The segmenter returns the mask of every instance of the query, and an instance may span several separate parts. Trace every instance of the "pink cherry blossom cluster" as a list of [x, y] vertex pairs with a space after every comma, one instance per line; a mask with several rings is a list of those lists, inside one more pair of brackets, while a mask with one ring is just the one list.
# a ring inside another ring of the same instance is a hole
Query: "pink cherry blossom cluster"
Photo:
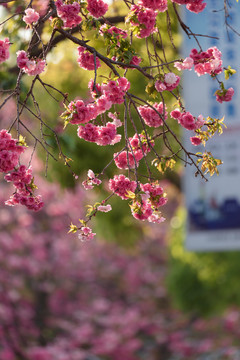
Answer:
[[97, 186], [101, 184], [103, 182], [95, 176], [94, 172], [90, 169], [88, 171], [88, 179], [82, 182], [82, 184], [86, 190], [93, 189], [95, 184], [96, 186], [97, 184]]
[[168, 4], [167, 0], [140, 0], [138, 4], [142, 5], [143, 7], [148, 8], [154, 10], [158, 10], [160, 12], [165, 12], [168, 8]]
[[161, 92], [165, 90], [170, 91], [174, 90], [179, 84], [180, 81], [180, 77], [171, 72], [166, 74], [165, 73], [163, 81], [159, 80], [156, 81], [155, 86], [155, 87], [158, 92]]
[[90, 81], [88, 86], [90, 90], [92, 96], [97, 102], [96, 104], [98, 108], [98, 111], [104, 112], [107, 110], [109, 110], [113, 103], [114, 104], [121, 104], [124, 102], [124, 98], [126, 91], [128, 91], [130, 87], [130, 82], [124, 77], [120, 77], [118, 80], [114, 81], [115, 80], [110, 80], [110, 81], [101, 85], [99, 84], [94, 84], [93, 80]]
[[[162, 216], [159, 208], [167, 203], [167, 199], [163, 193], [163, 189], [158, 182], [149, 184], [149, 183], [144, 184], [140, 184], [141, 191], [143, 192], [136, 195], [132, 202], [130, 206], [132, 214], [136, 219], [144, 221], [147, 220], [154, 223], [160, 223], [165, 220]], [[119, 196], [124, 200], [131, 198], [131, 195], [129, 198], [129, 192], [134, 193], [137, 187], [137, 183], [130, 180], [122, 174], [118, 175], [115, 175], [114, 178], [109, 180], [109, 189]]]
[[128, 35], [127, 32], [121, 29], [116, 27], [117, 26], [111, 26], [107, 24], [105, 24], [101, 26], [99, 30], [100, 30], [100, 34], [103, 36], [104, 34], [108, 34], [112, 35], [118, 39], [122, 38], [125, 39], [126, 39]]
[[120, 119], [119, 120], [116, 113], [114, 113], [108, 112], [108, 117], [113, 120], [112, 123], [117, 127], [121, 127], [122, 125], [122, 123]]
[[219, 51], [217, 47], [212, 47], [203, 52], [198, 53], [197, 49], [192, 49], [190, 54], [189, 57], [193, 59], [194, 63], [194, 69], [196, 73], [200, 76], [209, 73], [207, 74], [213, 75], [213, 76], [221, 73], [222, 71], [222, 62], [221, 58], [222, 54], [221, 51]]
[[131, 150], [132, 148], [134, 156], [136, 160], [136, 161], [140, 161], [144, 156], [145, 155], [151, 151], [151, 146], [154, 146], [154, 141], [149, 139], [147, 140], [145, 135], [143, 134], [135, 134], [134, 136], [129, 138], [130, 148]]
[[186, 5], [187, 9], [192, 12], [197, 13], [198, 13], [202, 12], [205, 8], [207, 4], [203, 2], [205, 0], [171, 0], [171, 1], [181, 5]]
[[45, 60], [40, 59], [32, 60], [29, 59], [26, 52], [23, 50], [21, 50], [17, 52], [17, 66], [21, 69], [26, 73], [31, 76], [33, 76], [38, 75], [44, 71], [46, 63]]
[[149, 196], [148, 201], [150, 201], [152, 205], [153, 206], [157, 208], [158, 207], [165, 205], [167, 202], [167, 198], [164, 197], [164, 195], [163, 188], [158, 184], [160, 183], [157, 182], [153, 183], [149, 183], [141, 184], [141, 190], [143, 191]]
[[106, 212], [104, 213], [111, 211], [112, 209], [111, 205], [109, 204], [105, 205], [99, 205], [97, 208], [97, 210], [101, 212]]
[[178, 62], [175, 62], [174, 66], [179, 70], [183, 70], [187, 69], [190, 70], [194, 64], [194, 69], [198, 76], [200, 76], [205, 74], [209, 74], [213, 76], [220, 74], [222, 71], [222, 59], [221, 61], [222, 54], [220, 50], [216, 47], [212, 47], [206, 50], [207, 51], [198, 52], [197, 49], [192, 49], [190, 54], [182, 63]]
[[108, 9], [108, 4], [107, 4], [102, 0], [87, 0], [88, 4], [87, 9], [92, 16], [96, 18], [100, 18], [100, 17], [104, 16]]
[[9, 57], [10, 56], [9, 51], [10, 43], [9, 38], [5, 38], [4, 40], [0, 40], [0, 64], [6, 61]]
[[188, 57], [184, 59], [183, 62], [178, 62], [178, 61], [174, 63], [174, 65], [179, 71], [184, 70], [192, 70], [192, 68], [194, 64], [194, 62], [192, 58], [190, 57]]
[[85, 241], [89, 241], [93, 239], [95, 237], [96, 233], [93, 233], [91, 228], [86, 226], [83, 226], [81, 229], [79, 234], [78, 235], [79, 240], [83, 242]]
[[194, 137], [190, 137], [190, 138], [192, 145], [197, 146], [201, 144], [202, 142], [201, 138], [197, 136], [192, 136]]
[[[129, 81], [123, 77], [115, 81], [112, 80], [105, 84], [100, 85], [98, 84], [94, 85], [93, 79], [90, 81], [89, 86], [93, 99], [95, 99], [94, 103], [85, 104], [82, 100], [72, 101], [69, 105], [67, 109], [61, 116], [65, 118], [72, 124], [86, 124], [86, 126], [80, 126], [78, 129], [78, 136], [88, 141], [97, 143], [97, 144], [102, 146], [109, 145], [113, 145], [121, 140], [121, 135], [117, 135], [117, 127], [122, 125], [120, 121], [114, 117], [114, 122], [109, 122], [104, 126], [97, 126], [88, 122], [94, 119], [99, 115], [110, 109], [113, 104], [121, 104], [124, 100], [125, 92], [129, 89], [130, 85]], [[110, 117], [115, 116], [110, 113]], [[113, 123], [117, 120], [117, 124]]]
[[[166, 106], [164, 107], [162, 102], [158, 103], [154, 103], [152, 108], [147, 105], [141, 106], [138, 107], [138, 110], [145, 123], [150, 127], [158, 127], [163, 125], [163, 119], [165, 119], [166, 120], [168, 115]], [[154, 107], [157, 111], [157, 112], [153, 109]], [[157, 114], [160, 113], [161, 115]]]
[[126, 177], [122, 174], [118, 175], [115, 175], [114, 178], [109, 180], [109, 189], [115, 193], [116, 195], [120, 196], [123, 200], [127, 200], [128, 198], [128, 191], [135, 192], [137, 185], [138, 184], [134, 181], [131, 181], [130, 179]]
[[135, 219], [143, 221], [148, 220], [148, 219], [152, 214], [153, 212], [152, 207], [150, 202], [146, 201], [141, 199], [142, 200], [135, 200], [131, 206], [130, 204], [132, 214]]
[[164, 197], [163, 189], [158, 182], [149, 184], [151, 183], [140, 184], [141, 190], [145, 193], [140, 195], [140, 199], [135, 199], [130, 206], [132, 214], [136, 219], [144, 221], [146, 220], [150, 222], [157, 223], [161, 223], [166, 219], [162, 217], [159, 208], [167, 203], [167, 199], [168, 198]]
[[[127, 151], [123, 151], [118, 154], [119, 153], [114, 153], [114, 159], [116, 166], [120, 169], [125, 169], [137, 167], [139, 166], [139, 162], [151, 149], [147, 141], [145, 136], [141, 134], [136, 134], [131, 138], [129, 138], [129, 150]], [[152, 139], [150, 145], [154, 146], [154, 142]]]
[[124, 77], [120, 77], [117, 81], [111, 80], [107, 83], [102, 85], [101, 91], [103, 94], [107, 99], [109, 101], [113, 104], [121, 104], [125, 101], [124, 100], [125, 93], [129, 90], [130, 86], [130, 82]]
[[40, 195], [34, 197], [32, 193], [33, 188], [32, 187], [33, 181], [32, 168], [26, 169], [25, 165], [21, 165], [18, 169], [6, 175], [4, 178], [7, 182], [12, 182], [15, 188], [15, 192], [10, 198], [10, 199], [5, 202], [6, 205], [13, 206], [19, 204], [26, 206], [30, 210], [38, 211], [42, 208], [44, 204]]
[[188, 130], [194, 130], [198, 129], [204, 125], [204, 119], [202, 115], [199, 115], [197, 118], [193, 116], [190, 112], [183, 112], [181, 113], [179, 109], [175, 109], [170, 113], [171, 117], [179, 121], [178, 122], [178, 123]]
[[38, 12], [31, 8], [29, 8], [25, 10], [25, 15], [23, 17], [23, 21], [28, 25], [32, 25], [30, 24], [35, 23], [39, 20], [40, 16]]
[[109, 122], [104, 126], [97, 126], [91, 123], [89, 123], [85, 126], [79, 126], [78, 129], [78, 136], [83, 139], [90, 142], [94, 142], [98, 145], [103, 146], [109, 145], [113, 145], [117, 143], [121, 140], [121, 135], [117, 134], [117, 129], [115, 124]]
[[139, 165], [134, 156], [130, 151], [123, 151], [119, 153], [114, 153], [114, 161], [116, 165], [119, 169], [123, 169], [134, 168], [134, 167]]
[[13, 170], [17, 165], [18, 164], [20, 155], [24, 152], [25, 148], [24, 146], [18, 145], [17, 146], [18, 141], [17, 139], [13, 139], [11, 135], [7, 132], [8, 131], [4, 129], [0, 131], [0, 172], [4, 172], [5, 173]]
[[137, 66], [141, 63], [142, 59], [142, 58], [135, 55], [134, 55], [131, 60], [130, 63], [132, 65], [136, 65]]
[[64, 27], [68, 28], [72, 28], [80, 24], [82, 20], [81, 16], [79, 16], [80, 8], [80, 6], [78, 2], [74, 2], [69, 4], [63, 4], [63, 0], [57, 0], [55, 3], [57, 10], [57, 15], [60, 17], [64, 24]]
[[79, 56], [77, 60], [78, 63], [81, 68], [85, 70], [95, 70], [101, 66], [100, 61], [96, 56], [94, 60], [94, 55], [89, 53], [84, 47], [80, 46], [78, 49]]
[[234, 94], [234, 90], [231, 86], [229, 89], [219, 90], [217, 90], [215, 94], [216, 96], [216, 100], [220, 103], [224, 102], [228, 102], [231, 101]]
[[96, 104], [88, 103], [90, 104], [85, 104], [83, 100], [77, 100], [75, 101], [71, 101], [67, 109], [62, 115], [62, 116], [66, 116], [71, 124], [83, 124], [87, 123], [91, 120], [95, 119], [98, 115], [99, 113], [98, 108]]
[[156, 20], [157, 12], [153, 10], [150, 8], [146, 8], [141, 5], [136, 4], [138, 5], [132, 5], [130, 9], [131, 13], [130, 18], [129, 16], [130, 22], [130, 24], [135, 27], [138, 31], [136, 36], [139, 38], [145, 38], [157, 31], [156, 24]]
[[33, 185], [33, 181], [32, 170], [30, 169], [27, 170], [23, 164], [17, 168], [19, 160], [20, 155], [25, 151], [25, 147], [17, 144], [19, 140], [11, 138], [13, 137], [4, 129], [0, 131], [0, 172], [7, 173], [4, 178], [8, 182], [12, 182], [15, 188], [15, 192], [5, 204], [8, 205], [13, 206], [17, 204], [21, 204], [26, 206], [29, 209], [37, 211], [41, 209], [43, 205], [43, 203], [40, 196], [32, 196]]

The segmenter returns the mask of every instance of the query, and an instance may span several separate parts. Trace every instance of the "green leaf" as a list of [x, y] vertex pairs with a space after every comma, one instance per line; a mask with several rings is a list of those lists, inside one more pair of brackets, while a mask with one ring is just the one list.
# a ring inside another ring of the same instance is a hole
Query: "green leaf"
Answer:
[[68, 233], [76, 233], [78, 229], [77, 226], [71, 223], [70, 226], [70, 231], [69, 229]]
[[18, 145], [28, 147], [26, 141], [25, 140], [26, 138], [21, 135], [20, 134], [18, 141]]
[[127, 193], [126, 197], [130, 199], [135, 199], [136, 196], [135, 193], [131, 192], [133, 191], [128, 190]]
[[230, 76], [234, 75], [236, 72], [236, 70], [231, 68], [230, 64], [227, 69], [224, 70], [225, 78], [227, 80], [228, 80]]

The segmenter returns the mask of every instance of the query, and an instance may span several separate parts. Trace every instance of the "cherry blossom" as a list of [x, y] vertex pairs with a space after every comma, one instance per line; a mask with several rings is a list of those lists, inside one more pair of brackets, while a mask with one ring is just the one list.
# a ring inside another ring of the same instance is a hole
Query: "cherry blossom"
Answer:
[[90, 52], [86, 51], [85, 50], [82, 46], [78, 47], [78, 52], [79, 56], [77, 60], [79, 66], [85, 70], [94, 70], [100, 67], [101, 66], [100, 62], [98, 58], [94, 58], [94, 55], [88, 53]]
[[180, 81], [180, 77], [176, 75], [173, 73], [168, 73], [164, 75], [164, 81], [159, 80], [155, 82], [155, 87], [157, 91], [161, 92], [165, 90], [171, 91], [175, 89], [178, 85]]
[[57, 13], [58, 15], [62, 20], [64, 24], [64, 27], [68, 28], [72, 28], [80, 24], [82, 20], [81, 16], [79, 16], [80, 8], [80, 6], [78, 2], [74, 2], [71, 4], [64, 4], [62, 0], [57, 0], [55, 3], [57, 9]]
[[10, 42], [8, 38], [3, 39], [5, 40], [0, 40], [0, 64], [6, 61], [9, 57], [10, 56], [9, 52]]
[[127, 194], [128, 191], [134, 192], [136, 189], [137, 185], [135, 181], [131, 181], [130, 179], [126, 177], [122, 174], [118, 175], [115, 175], [114, 178], [109, 180], [109, 189], [119, 196], [123, 199], [125, 200], [128, 199]]
[[23, 20], [27, 25], [31, 25], [33, 23], [38, 21], [40, 17], [39, 13], [33, 9], [31, 8], [29, 8], [25, 10], [25, 15], [23, 16]]
[[[154, 103], [152, 108], [146, 105], [138, 107], [138, 110], [141, 116], [146, 124], [151, 127], [158, 127], [162, 125], [163, 125], [163, 119], [167, 120], [167, 116], [166, 105], [164, 109], [162, 102], [158, 103]], [[157, 111], [157, 112], [153, 109], [154, 107]], [[161, 115], [157, 114], [160, 113]], [[162, 118], [161, 116], [162, 114]]]
[[224, 102], [228, 102], [231, 101], [234, 94], [234, 90], [231, 86], [229, 89], [225, 90], [217, 90], [215, 94], [216, 96], [216, 100], [220, 103]]
[[34, 60], [30, 60], [27, 55], [27, 53], [23, 50], [17, 52], [17, 63], [18, 67], [24, 71], [26, 73], [31, 76], [39, 75], [40, 74], [44, 71], [46, 63], [45, 60], [38, 59]]
[[89, 12], [92, 16], [96, 18], [100, 18], [100, 17], [104, 16], [108, 9], [108, 5], [102, 0], [88, 0], [88, 4], [87, 8]]

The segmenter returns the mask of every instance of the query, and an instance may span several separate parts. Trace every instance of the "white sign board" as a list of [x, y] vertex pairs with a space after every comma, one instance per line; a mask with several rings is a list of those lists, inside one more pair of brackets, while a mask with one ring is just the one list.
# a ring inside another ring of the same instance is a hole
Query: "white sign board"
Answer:
[[[223, 8], [223, 1], [217, 0], [209, 0], [205, 9], [201, 14], [195, 14], [186, 10], [184, 14], [184, 21], [195, 34], [205, 34], [215, 37], [219, 37], [219, 41], [209, 37], [198, 37], [204, 52], [208, 47], [217, 46], [223, 55], [223, 65], [227, 67], [228, 65], [237, 70], [236, 74], [226, 81], [221, 76], [226, 88], [233, 87], [235, 92], [232, 102], [218, 103], [214, 94], [219, 87], [217, 81], [206, 75], [200, 77], [193, 71], [184, 71], [184, 98], [187, 111], [191, 112], [195, 116], [201, 114], [205, 117], [209, 116], [217, 118], [224, 116], [227, 127], [221, 136], [216, 135], [206, 143], [206, 149], [211, 152], [214, 157], [222, 160], [224, 164], [219, 166], [220, 176], [215, 175], [206, 182], [199, 176], [195, 179], [196, 168], [187, 165], [184, 183], [188, 216], [186, 246], [187, 250], [198, 251], [215, 251], [240, 249], [240, 99], [239, 95], [240, 87], [240, 37], [228, 28], [228, 32], [225, 23], [225, 16]], [[228, 23], [240, 33], [240, 4], [233, 0], [229, 0], [230, 5]], [[192, 48], [198, 48], [194, 38], [184, 40], [184, 56], [188, 56]], [[194, 147], [190, 142], [189, 137], [193, 135], [188, 131], [185, 137], [187, 146], [190, 151], [205, 151], [202, 146]]]

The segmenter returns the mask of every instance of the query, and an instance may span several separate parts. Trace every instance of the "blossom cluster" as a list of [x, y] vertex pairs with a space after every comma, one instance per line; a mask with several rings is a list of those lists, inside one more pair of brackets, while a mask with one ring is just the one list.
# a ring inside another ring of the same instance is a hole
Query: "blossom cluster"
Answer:
[[192, 49], [189, 56], [182, 63], [178, 62], [175, 62], [174, 66], [179, 70], [183, 70], [187, 69], [190, 70], [194, 65], [194, 69], [198, 76], [200, 76], [206, 74], [210, 74], [211, 76], [215, 76], [221, 73], [223, 69], [222, 68], [222, 61], [221, 59], [222, 55], [218, 48], [214, 46], [210, 48], [205, 51], [200, 51], [199, 53], [197, 49]]
[[18, 140], [12, 138], [11, 134], [8, 133], [7, 130], [4, 129], [0, 131], [0, 172], [4, 172], [5, 173], [9, 171], [12, 171], [17, 165], [18, 164], [20, 155], [24, 152], [25, 148], [24, 146], [18, 145]]
[[[82, 125], [78, 127], [78, 136], [87, 141], [94, 142], [99, 145], [103, 146], [108, 145], [113, 145], [121, 140], [121, 135], [117, 134], [117, 127], [122, 123], [118, 120], [115, 124], [116, 118], [113, 114], [109, 113], [109, 117], [114, 117], [114, 122], [108, 122], [103, 126], [94, 125], [94, 124], [89, 122], [95, 119], [99, 115], [110, 109], [113, 104], [121, 104], [124, 100], [124, 96], [130, 85], [129, 81], [123, 77], [115, 81], [112, 80], [105, 84], [100, 85], [98, 84], [94, 85], [94, 81], [90, 81], [89, 86], [92, 96], [95, 101], [87, 104], [85, 104], [83, 100], [72, 101], [67, 108], [67, 110], [61, 115], [64, 119], [72, 124]], [[84, 127], [83, 124], [87, 124]]]
[[87, 176], [88, 174], [88, 179], [82, 182], [82, 184], [86, 190], [93, 189], [94, 187], [94, 185], [100, 185], [102, 181], [95, 176], [94, 172], [93, 172], [90, 168], [88, 172]]
[[[177, 122], [186, 129], [189, 130], [195, 130], [199, 129], [204, 125], [205, 121], [202, 115], [199, 115], [197, 118], [193, 116], [190, 112], [181, 112], [179, 109], [175, 109], [170, 113], [171, 117], [179, 121]], [[199, 136], [192, 136], [194, 137], [190, 137], [191, 143], [195, 146], [199, 146], [202, 142], [202, 141]]]
[[93, 239], [96, 234], [97, 233], [93, 233], [91, 228], [86, 226], [83, 226], [80, 231], [78, 235], [79, 240], [84, 242], [88, 240], [89, 241]]
[[193, 116], [190, 112], [182, 112], [178, 109], [175, 109], [170, 113], [171, 117], [179, 121], [178, 122], [178, 123], [188, 130], [194, 130], [198, 129], [204, 125], [204, 119], [202, 115], [199, 115], [197, 118]]
[[99, 18], [105, 15], [108, 9], [108, 4], [106, 3], [102, 0], [88, 0], [88, 4], [87, 9], [92, 16], [96, 18]]
[[203, 11], [205, 8], [207, 4], [203, 2], [205, 0], [171, 0], [171, 1], [176, 3], [180, 5], [186, 5], [186, 8], [190, 11], [195, 13], [199, 13]]
[[18, 140], [13, 138], [8, 132], [4, 129], [0, 131], [0, 172], [7, 173], [4, 178], [8, 182], [12, 182], [15, 188], [15, 192], [5, 204], [8, 205], [13, 206], [17, 204], [25, 205], [28, 209], [36, 211], [40, 210], [44, 206], [40, 196], [34, 196], [33, 191], [35, 186], [33, 183], [33, 177], [31, 168], [27, 169], [24, 165], [18, 167], [19, 159], [20, 155], [24, 152], [26, 148], [22, 145], [18, 145]]
[[80, 24], [82, 20], [81, 16], [79, 16], [80, 8], [80, 6], [78, 2], [74, 2], [69, 4], [64, 4], [62, 0], [57, 0], [55, 3], [57, 10], [57, 14], [61, 19], [63, 21], [64, 27], [68, 28], [72, 28]]
[[27, 53], [23, 50], [21, 50], [17, 52], [17, 66], [21, 69], [26, 73], [31, 76], [33, 76], [38, 75], [44, 71], [46, 63], [45, 60], [40, 59], [32, 60], [29, 59]]
[[168, 7], [168, 3], [167, 0], [140, 0], [139, 3], [139, 4], [147, 8], [154, 10], [158, 10], [160, 12], [164, 12], [166, 11]]
[[171, 72], [164, 75], [163, 81], [161, 80], [157, 80], [155, 84], [155, 87], [158, 92], [161, 92], [165, 90], [170, 91], [174, 90], [179, 84], [180, 80], [180, 77]]
[[165, 219], [161, 214], [159, 208], [167, 203], [167, 199], [164, 194], [163, 189], [158, 182], [150, 183], [140, 184], [140, 187], [143, 193], [139, 197], [134, 199], [131, 205], [130, 204], [132, 214], [136, 219], [144, 221], [146, 220], [153, 223], [162, 223]]
[[[57, 10], [57, 14], [58, 16], [63, 22], [64, 27], [68, 28], [72, 28], [78, 25], [82, 22], [82, 18], [79, 14], [81, 10], [81, 7], [79, 3], [75, 1], [71, 3], [66, 3], [68, 4], [63, 3], [63, 0], [57, 0], [55, 3]], [[102, 0], [88, 0], [87, 3], [87, 9], [91, 16], [98, 18], [104, 16], [108, 9], [108, 4], [106, 3]]]
[[157, 12], [153, 10], [150, 8], [146, 8], [141, 5], [137, 4], [136, 5], [132, 5], [130, 9], [130, 17], [129, 15], [130, 24], [135, 28], [137, 32], [136, 36], [139, 38], [145, 38], [157, 31], [156, 24], [156, 20]]
[[91, 54], [87, 51], [81, 46], [79, 47], [78, 48], [78, 52], [79, 56], [77, 60], [78, 63], [80, 67], [86, 70], [95, 70], [101, 66], [100, 62], [98, 58]]
[[234, 90], [231, 86], [229, 89], [217, 90], [215, 94], [216, 96], [216, 100], [220, 103], [224, 102], [228, 102], [231, 101], [234, 94]]
[[117, 130], [116, 126], [112, 123], [108, 122], [105, 126], [97, 126], [91, 123], [89, 123], [85, 126], [80, 126], [78, 127], [78, 131], [77, 133], [79, 137], [85, 140], [90, 142], [94, 142], [98, 145], [103, 146], [109, 145], [113, 145], [117, 143], [121, 140], [121, 135], [117, 134]]
[[163, 120], [166, 120], [168, 115], [166, 105], [164, 107], [162, 102], [158, 103], [154, 103], [151, 107], [147, 105], [141, 106], [138, 107], [138, 110], [145, 123], [150, 127], [154, 127], [156, 128], [163, 125]]
[[118, 175], [115, 175], [114, 178], [109, 180], [109, 189], [124, 200], [127, 200], [128, 198], [128, 191], [135, 192], [135, 191], [137, 187], [137, 183], [135, 181], [131, 181], [130, 179], [126, 177], [122, 174]]
[[124, 102], [124, 98], [125, 92], [129, 89], [130, 85], [129, 81], [125, 78], [120, 78], [116, 81], [112, 80], [105, 84], [100, 85], [98, 84], [94, 84], [93, 80], [90, 81], [89, 86], [93, 98], [96, 101], [91, 103], [86, 104], [81, 100], [72, 101], [69, 105], [67, 109], [62, 115], [63, 119], [64, 118], [72, 124], [84, 124], [94, 119], [99, 115], [110, 109], [113, 104], [120, 104]]
[[149, 144], [146, 138], [143, 134], [136, 134], [131, 138], [129, 138], [129, 149], [128, 151], [124, 150], [119, 153], [114, 153], [114, 159], [116, 166], [120, 169], [126, 169], [131, 168], [138, 167], [139, 163], [139, 162], [147, 153], [151, 151], [151, 146], [154, 146], [154, 142], [153, 140], [149, 140]]
[[165, 219], [161, 215], [159, 208], [167, 203], [167, 199], [164, 194], [163, 189], [158, 182], [150, 183], [140, 184], [141, 191], [135, 194], [137, 187], [137, 182], [133, 181], [126, 177], [122, 174], [118, 175], [115, 175], [114, 178], [109, 180], [109, 189], [124, 200], [133, 199], [130, 205], [131, 210], [132, 214], [136, 219], [144, 221], [147, 220], [154, 223], [162, 223]]
[[35, 186], [33, 183], [33, 177], [31, 168], [26, 169], [25, 165], [21, 165], [18, 169], [5, 176], [4, 179], [8, 182], [12, 182], [15, 188], [15, 192], [10, 198], [10, 199], [5, 202], [6, 205], [13, 206], [19, 204], [26, 206], [30, 210], [38, 211], [42, 208], [44, 204], [40, 195], [36, 196], [33, 195], [33, 190]]
[[10, 56], [9, 52], [10, 42], [8, 38], [3, 39], [5, 40], [0, 40], [0, 64], [6, 61], [9, 57]]
[[[130, 9], [130, 16], [129, 14], [128, 19], [131, 25], [135, 28], [136, 36], [140, 38], [145, 38], [157, 31], [156, 22], [156, 17], [158, 12], [164, 12], [168, 9], [168, 5], [167, 0], [141, 0], [136, 4], [132, 5]], [[182, 5], [186, 5], [187, 9], [193, 12], [198, 13], [204, 10], [206, 3], [203, 3], [203, 0], [173, 0], [171, 1]]]
[[111, 26], [107, 24], [105, 24], [100, 27], [100, 33], [102, 36], [105, 35], [109, 34], [112, 35], [118, 39], [122, 38], [125, 39], [127, 38], [128, 34], [126, 31], [119, 28], [115, 26]]
[[28, 25], [32, 25], [30, 24], [35, 23], [39, 20], [40, 16], [38, 12], [31, 8], [29, 8], [25, 10], [25, 15], [23, 17], [23, 21]]

